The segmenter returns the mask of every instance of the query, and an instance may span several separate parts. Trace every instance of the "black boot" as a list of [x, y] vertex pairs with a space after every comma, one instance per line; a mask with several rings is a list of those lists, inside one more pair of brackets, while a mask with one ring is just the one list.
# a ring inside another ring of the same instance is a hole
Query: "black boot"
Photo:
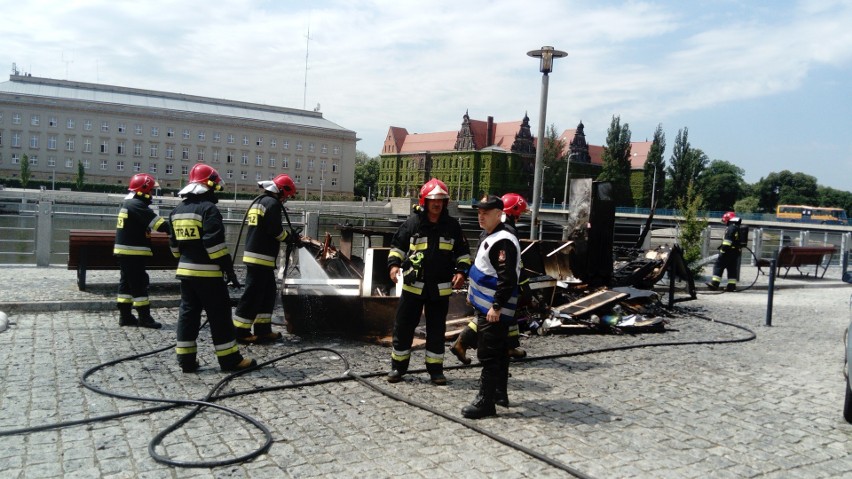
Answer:
[[132, 304], [128, 303], [118, 303], [117, 305], [120, 313], [119, 324], [121, 326], [139, 326], [138, 320], [132, 313]]
[[391, 370], [386, 377], [387, 382], [392, 383], [396, 383], [401, 381], [404, 375], [407, 371], [409, 362], [408, 360], [402, 361], [392, 360]]
[[736, 283], [728, 283], [725, 290], [727, 291], [725, 292], [736, 292]]
[[483, 366], [480, 382], [480, 390], [472, 404], [462, 408], [462, 414], [465, 418], [474, 419], [478, 419], [496, 415], [495, 402], [495, 392], [498, 372], [494, 367], [488, 368]]
[[136, 308], [139, 315], [139, 326], [144, 328], [159, 329], [162, 327], [162, 324], [154, 320], [150, 314], [150, 306], [141, 306]]
[[427, 371], [430, 376], [430, 381], [435, 385], [442, 386], [447, 385], [447, 379], [443, 373], [443, 365], [438, 363], [431, 363], [427, 365]]
[[498, 378], [495, 391], [495, 404], [504, 407], [509, 408], [509, 403], [507, 391], [508, 389], [509, 365], [509, 361], [506, 357], [505, 363], [500, 365], [501, 369]]

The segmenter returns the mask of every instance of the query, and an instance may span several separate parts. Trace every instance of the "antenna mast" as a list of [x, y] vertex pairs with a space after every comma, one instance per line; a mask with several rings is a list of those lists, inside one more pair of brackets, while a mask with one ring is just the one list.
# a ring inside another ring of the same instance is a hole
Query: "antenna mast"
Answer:
[[309, 46], [309, 42], [311, 38], [310, 35], [310, 25], [308, 27], [306, 38], [306, 51], [305, 74], [304, 84], [303, 105], [303, 111], [306, 107], [306, 98], [307, 84], [308, 66]]

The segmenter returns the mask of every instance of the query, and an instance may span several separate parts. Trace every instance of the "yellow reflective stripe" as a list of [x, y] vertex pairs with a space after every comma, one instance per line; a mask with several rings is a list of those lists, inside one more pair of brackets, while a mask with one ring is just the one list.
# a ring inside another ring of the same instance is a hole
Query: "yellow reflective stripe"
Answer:
[[282, 242], [288, 237], [288, 233], [286, 230], [282, 230], [282, 233], [275, 237], [276, 240], [280, 242]]
[[728, 240], [723, 240], [722, 245], [724, 246], [728, 246], [732, 245], [732, 241]]
[[508, 337], [516, 337], [520, 335], [519, 328], [517, 324], [514, 325], [509, 327], [508, 330]]
[[425, 360], [426, 364], [442, 364], [444, 361], [443, 354], [434, 353], [427, 350], [425, 354]]
[[209, 271], [192, 269], [182, 268], [178, 268], [176, 271], [176, 275], [181, 276], [208, 277], [206, 278], [219, 277], [223, 277], [222, 272], [218, 270], [214, 271]]
[[440, 239], [439, 237], [439, 250], [442, 250], [451, 251], [453, 248], [455, 240], [450, 238], [451, 239], [441, 237]]
[[197, 351], [197, 345], [195, 341], [183, 341], [177, 343], [176, 348], [176, 352], [178, 355], [187, 354], [195, 354]]
[[199, 215], [189, 214], [180, 214], [173, 217], [172, 229], [173, 233], [172, 237], [177, 241], [192, 240], [200, 240], [200, 230], [202, 226], [201, 218]]
[[229, 254], [229, 251], [225, 243], [220, 243], [222, 244], [215, 245], [211, 247], [206, 248], [208, 255], [211, 259], [216, 259], [224, 256]]
[[157, 230], [165, 221], [165, 219], [159, 216], [156, 216], [151, 222], [149, 225], [149, 229], [153, 230]]
[[413, 243], [410, 246], [410, 251], [423, 251], [427, 249], [428, 248], [428, 244], [424, 243], [420, 244], [422, 243], [417, 244]]
[[388, 254], [388, 258], [395, 257], [400, 258], [398, 259], [403, 260], [405, 255], [405, 252], [397, 248], [392, 248]]
[[457, 263], [460, 263], [468, 265], [468, 266], [472, 264], [472, 260], [471, 255], [467, 254], [461, 256], [456, 259]]
[[263, 266], [274, 267], [275, 265], [275, 257], [267, 255], [262, 255], [257, 253], [249, 252], [245, 252], [242, 259], [244, 263], [254, 264]]
[[133, 301], [132, 297], [129, 295], [118, 294], [117, 299], [117, 303], [124, 304], [131, 304]]
[[403, 284], [403, 290], [406, 291], [416, 294], [422, 294], [423, 288], [421, 287], [419, 288], [412, 285]]
[[258, 313], [254, 321], [255, 324], [271, 324], [271, 313]]
[[217, 357], [221, 357], [236, 353], [238, 353], [238, 347], [235, 343], [234, 345], [226, 349], [220, 349], [222, 350], [217, 349], [215, 353]]
[[478, 330], [477, 324], [475, 320], [471, 320], [467, 325], [472, 331], [477, 332]]
[[139, 307], [151, 305], [148, 297], [140, 297], [138, 298], [134, 298], [132, 302], [133, 306], [135, 307]]
[[441, 296], [447, 296], [452, 294], [452, 285], [449, 281], [445, 283], [440, 283], [436, 286], [438, 286], [439, 294]]
[[240, 317], [234, 314], [232, 321], [234, 326], [238, 328], [245, 329], [250, 329], [252, 324], [253, 324], [253, 320], [245, 318]]
[[409, 360], [411, 355], [411, 351], [410, 350], [402, 351], [393, 350], [391, 355], [393, 360], [398, 361], [404, 361]]

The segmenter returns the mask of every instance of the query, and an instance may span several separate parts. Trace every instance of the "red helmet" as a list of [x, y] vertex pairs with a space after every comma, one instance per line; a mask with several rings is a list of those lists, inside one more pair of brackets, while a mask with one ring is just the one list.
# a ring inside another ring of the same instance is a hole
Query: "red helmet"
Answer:
[[732, 211], [727, 211], [729, 212], [724, 213], [721, 220], [723, 224], [727, 224], [730, 220], [735, 218], [736, 217], [736, 213]]
[[518, 219], [527, 209], [528, 205], [524, 198], [520, 195], [516, 193], [506, 193], [501, 198], [504, 204], [503, 210], [506, 215], [515, 219]]
[[146, 173], [141, 173], [133, 175], [130, 180], [128, 190], [143, 195], [149, 195], [154, 189], [159, 187], [159, 185], [153, 176]]
[[208, 188], [212, 188], [216, 191], [222, 190], [224, 183], [217, 171], [212, 167], [203, 163], [196, 163], [189, 173], [189, 183], [194, 183], [199, 184]]
[[421, 206], [425, 205], [425, 199], [449, 199], [448, 189], [445, 183], [438, 179], [433, 178], [422, 186], [420, 190], [419, 203]]
[[292, 179], [286, 174], [281, 174], [272, 179], [272, 181], [278, 192], [283, 200], [295, 197], [297, 192], [297, 189]]

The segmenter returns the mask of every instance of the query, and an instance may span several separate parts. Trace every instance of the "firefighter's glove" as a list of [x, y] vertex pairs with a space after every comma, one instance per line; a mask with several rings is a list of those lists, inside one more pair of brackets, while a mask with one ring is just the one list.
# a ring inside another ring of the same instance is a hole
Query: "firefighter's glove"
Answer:
[[413, 255], [409, 256], [402, 264], [403, 275], [406, 276], [413, 275], [413, 277], [419, 280], [422, 279], [422, 265], [424, 258], [423, 252], [418, 252]]
[[290, 246], [295, 247], [302, 247], [301, 235], [302, 229], [297, 227], [292, 227], [288, 233], [287, 237], [285, 239], [285, 243]]
[[232, 270], [228, 272], [227, 271], [226, 277], [227, 275], [227, 285], [231, 287], [231, 288], [235, 288], [237, 289], [242, 287], [234, 271]]

